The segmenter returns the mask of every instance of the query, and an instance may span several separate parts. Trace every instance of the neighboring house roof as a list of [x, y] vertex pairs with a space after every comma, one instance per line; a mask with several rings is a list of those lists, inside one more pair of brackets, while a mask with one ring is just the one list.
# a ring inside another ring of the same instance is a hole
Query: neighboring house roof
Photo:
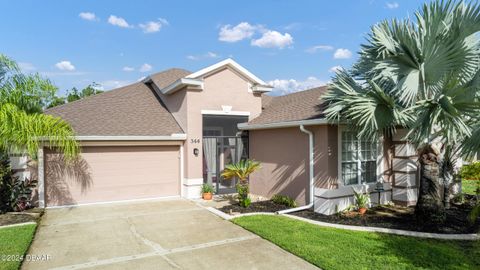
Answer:
[[262, 100], [262, 106], [264, 108], [261, 114], [257, 117], [246, 124], [248, 125], [258, 125], [282, 122], [296, 121], [318, 119], [324, 118], [322, 102], [320, 98], [322, 94], [326, 93], [327, 87], [325, 86], [315, 88], [290, 94], [282, 96], [275, 97], [271, 99], [264, 97], [266, 105], [263, 105], [264, 100]]
[[[71, 124], [77, 136], [170, 136], [171, 134], [184, 133], [174, 118], [164, 105], [158, 98], [152, 89], [143, 82], [138, 82], [133, 84], [63, 105], [46, 110], [44, 113], [60, 117]], [[170, 69], [150, 76], [160, 85], [166, 85], [184, 76], [187, 71], [176, 69]]]

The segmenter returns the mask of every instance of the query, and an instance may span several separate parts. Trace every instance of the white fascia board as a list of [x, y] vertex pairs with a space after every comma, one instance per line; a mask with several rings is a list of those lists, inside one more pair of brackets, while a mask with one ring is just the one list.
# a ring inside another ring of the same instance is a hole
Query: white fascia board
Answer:
[[266, 86], [267, 84], [262, 80], [243, 67], [232, 59], [230, 58], [229, 58], [212, 65], [200, 70], [185, 77], [186, 78], [195, 79], [203, 76], [204, 75], [223, 67], [224, 66], [229, 66], [233, 68], [239, 72], [243, 75], [250, 79], [257, 84], [260, 85]]
[[186, 134], [181, 133], [183, 134], [173, 134], [169, 136], [76, 136], [75, 139], [79, 141], [169, 141], [186, 140]]
[[257, 92], [262, 92], [260, 93], [268, 92], [272, 91], [273, 87], [269, 85], [254, 85], [256, 86], [252, 86], [252, 91]]
[[285, 122], [280, 122], [264, 124], [255, 124], [241, 123], [236, 126], [241, 130], [255, 130], [268, 129], [281, 128], [294, 127], [302, 125], [306, 126], [311, 125], [319, 125], [334, 124], [325, 119], [314, 119], [310, 120], [291, 121]]
[[173, 83], [162, 89], [161, 88], [161, 92], [164, 94], [169, 94], [173, 93], [182, 88], [186, 86], [191, 86], [196, 87], [201, 90], [203, 90], [203, 81], [187, 78], [183, 78], [179, 79]]

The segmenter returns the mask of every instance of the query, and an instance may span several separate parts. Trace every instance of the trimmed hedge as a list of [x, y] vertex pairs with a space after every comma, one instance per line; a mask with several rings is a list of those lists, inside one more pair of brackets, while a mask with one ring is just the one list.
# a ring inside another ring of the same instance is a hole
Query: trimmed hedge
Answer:
[[284, 205], [291, 208], [296, 207], [297, 205], [294, 199], [291, 198], [287, 196], [278, 194], [276, 194], [272, 197], [272, 201], [277, 204]]

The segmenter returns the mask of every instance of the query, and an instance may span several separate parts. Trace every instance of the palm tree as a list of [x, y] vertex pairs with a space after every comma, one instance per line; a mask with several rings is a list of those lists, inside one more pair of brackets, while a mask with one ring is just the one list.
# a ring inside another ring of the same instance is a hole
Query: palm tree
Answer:
[[222, 178], [229, 179], [235, 178], [239, 179], [239, 183], [237, 185], [237, 190], [239, 198], [239, 204], [247, 208], [250, 203], [248, 196], [249, 193], [248, 180], [249, 175], [261, 167], [260, 163], [249, 159], [241, 159], [238, 163], [234, 163], [226, 165], [225, 168], [221, 174]]
[[43, 107], [47, 105], [45, 101], [55, 93], [56, 89], [49, 81], [42, 78], [37, 74], [29, 75], [22, 74], [14, 61], [5, 56], [0, 54], [0, 151], [7, 152], [25, 152], [32, 157], [36, 157], [37, 152], [41, 144], [45, 143], [53, 146], [65, 154], [66, 158], [70, 159], [76, 157], [79, 151], [78, 143], [74, 140], [75, 134], [70, 125], [59, 118], [48, 115], [42, 114]]
[[442, 222], [445, 217], [443, 206], [439, 194], [441, 180], [450, 181], [453, 176], [455, 158], [461, 155], [468, 155], [480, 149], [480, 142], [476, 139], [480, 133], [480, 103], [478, 99], [480, 92], [480, 50], [478, 34], [480, 30], [480, 7], [478, 3], [467, 3], [451, 1], [431, 1], [415, 13], [414, 19], [384, 21], [374, 25], [359, 55], [359, 59], [350, 71], [339, 71], [335, 76], [329, 90], [323, 98], [327, 105], [326, 115], [330, 120], [346, 122], [361, 137], [375, 140], [381, 135], [389, 141], [398, 128], [405, 128], [409, 131], [405, 138], [416, 146], [419, 154], [420, 174], [420, 188], [416, 211], [417, 216], [421, 222]]

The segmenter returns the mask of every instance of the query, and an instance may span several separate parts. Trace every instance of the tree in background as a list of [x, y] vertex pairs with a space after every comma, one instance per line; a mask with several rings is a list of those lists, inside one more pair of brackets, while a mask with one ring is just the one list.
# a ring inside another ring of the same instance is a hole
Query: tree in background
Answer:
[[411, 18], [400, 20], [384, 21], [373, 26], [367, 44], [363, 45], [357, 62], [350, 71], [338, 71], [329, 90], [323, 98], [328, 106], [326, 113], [330, 120], [345, 122], [363, 138], [376, 140], [381, 135], [390, 140], [398, 128], [405, 128], [409, 130], [405, 139], [416, 145], [419, 154], [420, 172], [419, 196], [415, 212], [420, 222], [428, 223], [442, 223], [446, 218], [440, 194], [441, 185], [445, 184], [447, 188], [453, 177], [455, 157], [474, 153], [480, 149], [480, 101], [480, 46], [478, 34], [480, 30], [480, 7], [478, 3], [469, 3], [450, 1], [433, 1], [425, 5]]
[[100, 85], [94, 82], [90, 84], [84, 88], [80, 91], [75, 87], [74, 87], [70, 90], [67, 91], [67, 93], [66, 97], [62, 97], [56, 96], [53, 97], [52, 100], [47, 107], [49, 108], [61, 105], [78, 100], [91, 96], [98, 94], [103, 93], [103, 91], [99, 89]]

